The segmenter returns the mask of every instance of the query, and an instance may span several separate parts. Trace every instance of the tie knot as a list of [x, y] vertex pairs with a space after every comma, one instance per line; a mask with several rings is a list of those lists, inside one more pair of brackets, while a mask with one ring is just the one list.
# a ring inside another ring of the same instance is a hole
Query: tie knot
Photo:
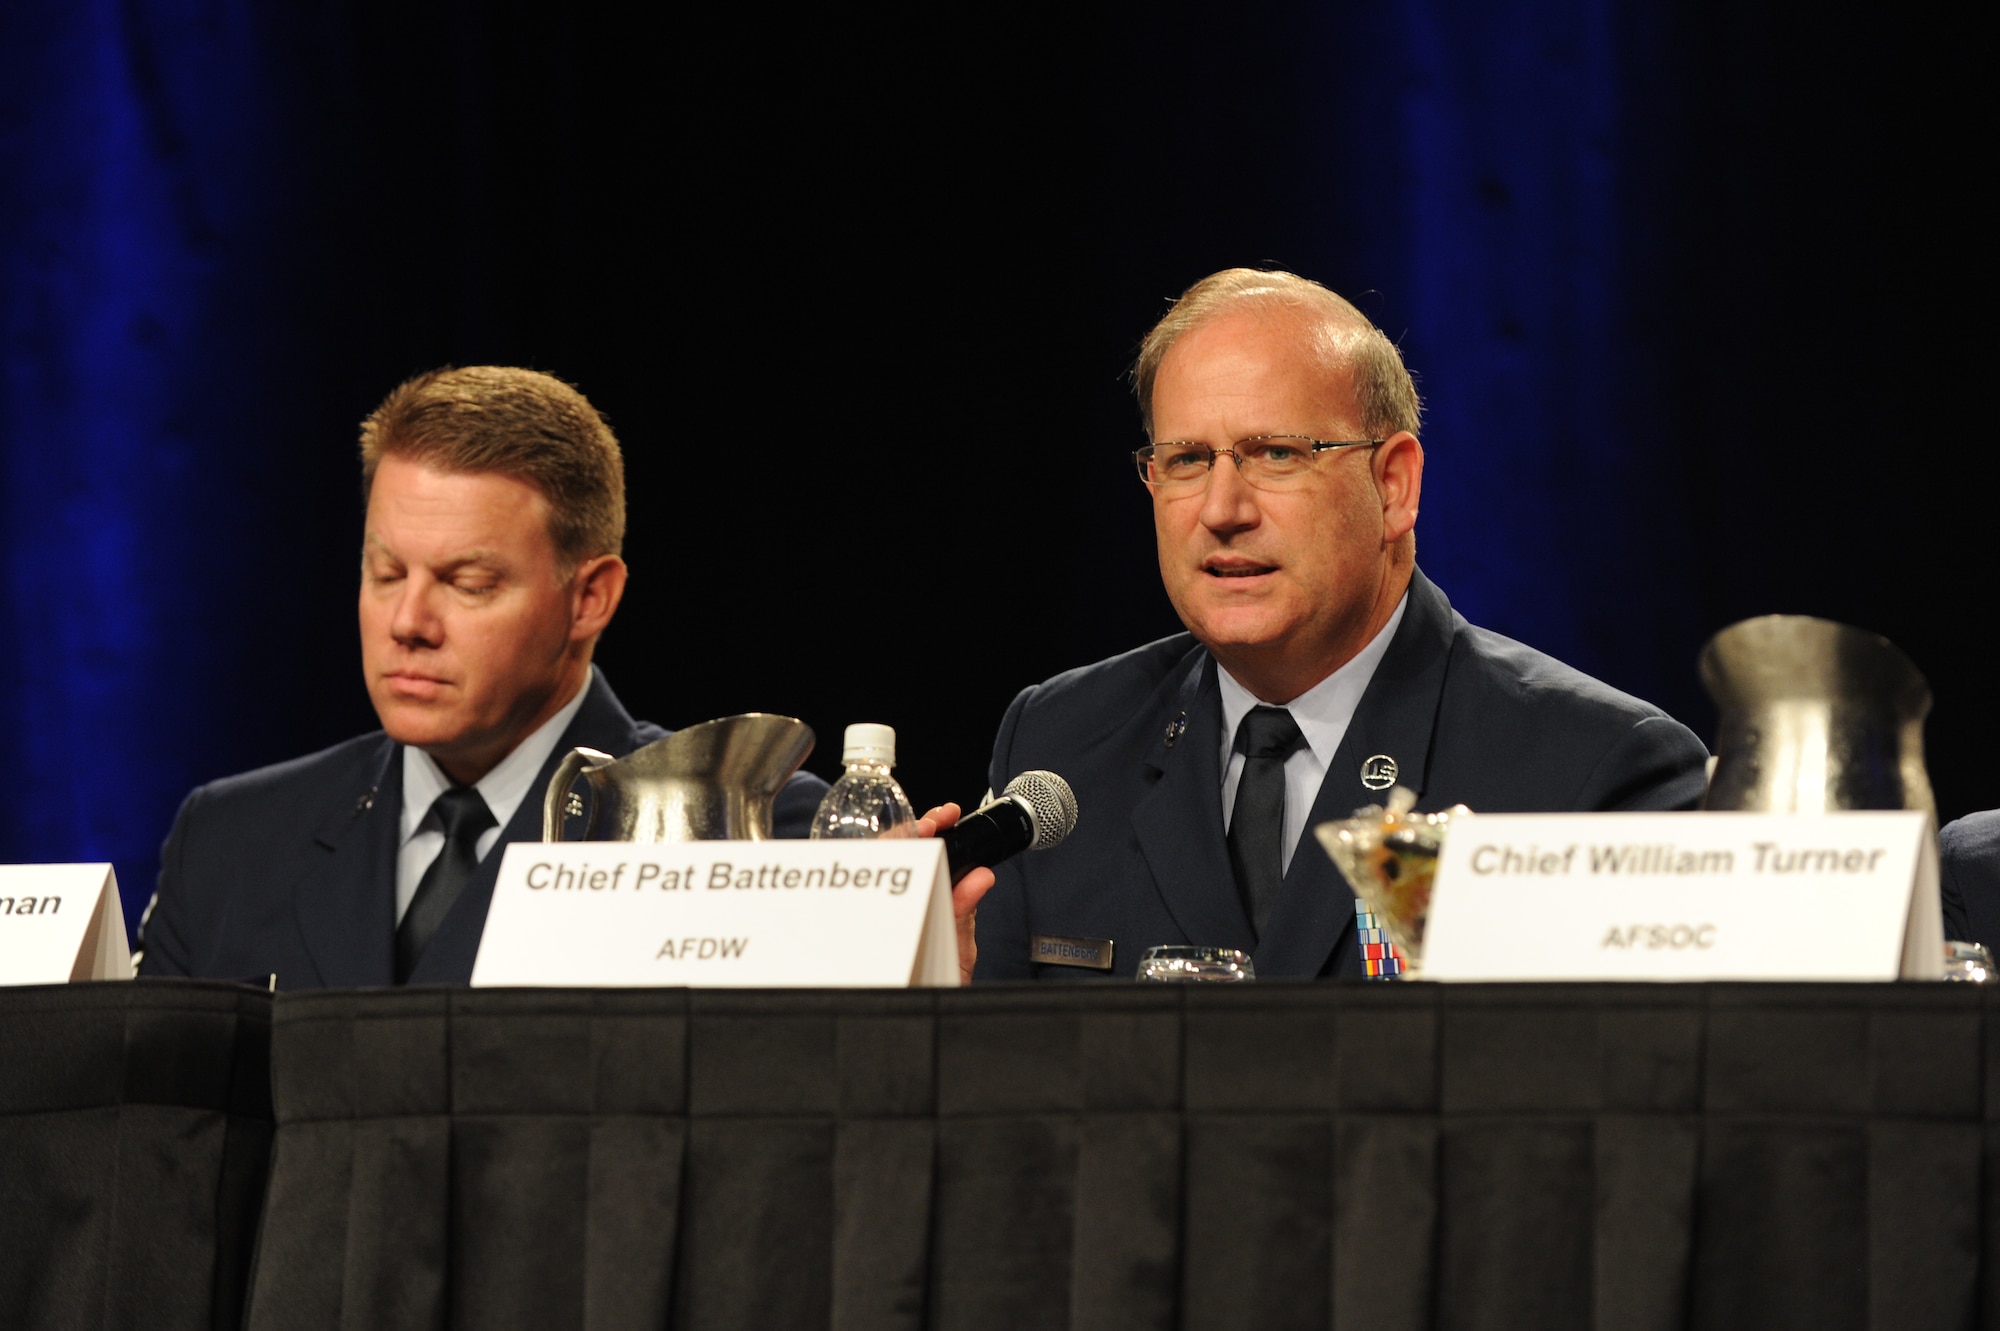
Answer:
[[431, 808], [448, 841], [473, 839], [495, 824], [496, 820], [477, 788], [472, 786], [454, 786], [437, 797]]
[[1302, 738], [1302, 733], [1290, 712], [1282, 707], [1259, 706], [1252, 709], [1244, 718], [1239, 727], [1239, 742], [1248, 758], [1280, 758], [1288, 756]]

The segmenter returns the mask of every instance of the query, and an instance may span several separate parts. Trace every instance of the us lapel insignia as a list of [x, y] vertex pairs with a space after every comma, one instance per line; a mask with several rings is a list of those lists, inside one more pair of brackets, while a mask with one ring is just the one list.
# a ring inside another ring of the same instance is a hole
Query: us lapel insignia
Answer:
[[361, 813], [371, 809], [379, 788], [375, 786], [358, 799], [354, 811], [357, 816]]
[[1386, 790], [1395, 784], [1399, 770], [1398, 765], [1394, 758], [1385, 754], [1377, 754], [1366, 759], [1361, 768], [1360, 781], [1367, 789], [1375, 791]]
[[1187, 728], [1186, 712], [1182, 711], [1175, 719], [1169, 722], [1166, 728], [1164, 739], [1165, 746], [1169, 748], [1173, 747]]

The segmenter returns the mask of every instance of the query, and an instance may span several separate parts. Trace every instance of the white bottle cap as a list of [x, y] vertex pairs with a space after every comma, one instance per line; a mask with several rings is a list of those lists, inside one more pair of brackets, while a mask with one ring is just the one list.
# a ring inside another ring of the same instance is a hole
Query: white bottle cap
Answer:
[[873, 723], [856, 723], [845, 727], [842, 760], [846, 764], [860, 761], [893, 766], [895, 761], [895, 732], [892, 726]]

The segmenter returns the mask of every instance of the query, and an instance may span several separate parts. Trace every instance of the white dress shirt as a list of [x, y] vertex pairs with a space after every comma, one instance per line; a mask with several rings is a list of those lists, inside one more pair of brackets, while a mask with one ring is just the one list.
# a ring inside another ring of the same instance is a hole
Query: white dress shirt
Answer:
[[[1319, 789], [1366, 689], [1389, 646], [1408, 606], [1407, 591], [1385, 625], [1356, 656], [1315, 686], [1282, 706], [1291, 713], [1306, 742], [1286, 758], [1282, 865], [1287, 872], [1299, 838], [1306, 825]], [[1252, 708], [1264, 704], [1224, 669], [1217, 669], [1221, 695], [1222, 813], [1226, 830], [1232, 818], [1236, 792], [1247, 757], [1234, 746], [1237, 727]]]
[[[401, 814], [401, 839], [396, 872], [396, 918], [399, 924], [425, 871], [444, 847], [444, 831], [425, 821], [433, 802], [453, 784], [430, 754], [407, 744], [403, 750], [403, 792]], [[483, 861], [530, 790], [535, 777], [581, 706], [590, 685], [594, 667], [588, 667], [582, 686], [564, 707], [530, 735], [474, 785], [495, 817], [495, 825], [481, 834], [475, 849]]]

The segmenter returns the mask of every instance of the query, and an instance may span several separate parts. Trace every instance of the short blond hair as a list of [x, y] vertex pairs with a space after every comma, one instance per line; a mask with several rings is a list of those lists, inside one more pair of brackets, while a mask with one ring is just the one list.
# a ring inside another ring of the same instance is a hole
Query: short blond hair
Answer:
[[1158, 371], [1174, 342], [1239, 303], [1249, 302], [1316, 316], [1335, 330], [1332, 342], [1341, 364], [1352, 369], [1359, 423], [1371, 438], [1384, 439], [1400, 431], [1418, 432], [1423, 408], [1413, 380], [1394, 344], [1350, 302], [1320, 284], [1285, 271], [1232, 268], [1205, 277], [1185, 291], [1144, 338], [1131, 378], [1148, 440], [1153, 436], [1152, 396]]
[[513, 367], [475, 366], [439, 369], [413, 377], [393, 390], [362, 423], [359, 437], [365, 497], [383, 456], [393, 455], [447, 471], [504, 474], [536, 487], [550, 503], [549, 531], [561, 564], [567, 569], [598, 555], [621, 553], [626, 517], [622, 455], [617, 439], [600, 414], [577, 388], [546, 373]]

